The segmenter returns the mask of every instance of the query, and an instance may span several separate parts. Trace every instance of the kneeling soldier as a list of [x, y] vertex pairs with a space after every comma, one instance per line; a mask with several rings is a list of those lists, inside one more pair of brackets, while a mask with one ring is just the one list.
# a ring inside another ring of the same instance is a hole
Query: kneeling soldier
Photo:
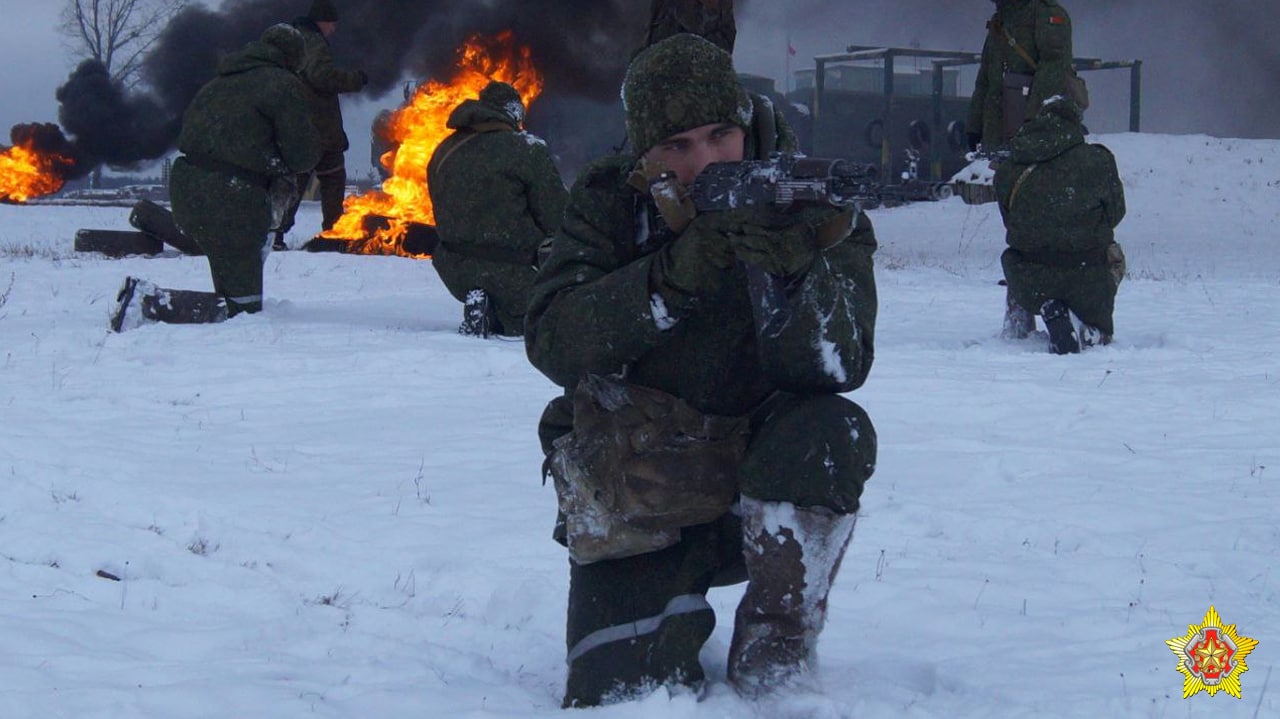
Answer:
[[1125, 272], [1124, 253], [1114, 239], [1114, 229], [1126, 214], [1124, 191], [1112, 153], [1104, 145], [1087, 143], [1079, 106], [1063, 96], [1053, 96], [1040, 107], [1038, 114], [1026, 123], [1010, 143], [1010, 158], [996, 170], [995, 186], [1009, 247], [1001, 257], [1010, 299], [1028, 313], [1041, 315], [1050, 336], [1051, 351], [1058, 354], [1078, 352], [1082, 345], [1107, 344], [1112, 340], [1114, 299]]
[[744, 695], [755, 696], [785, 686], [814, 690], [814, 648], [825, 619], [828, 592], [851, 536], [864, 483], [873, 472], [877, 438], [865, 410], [841, 395], [862, 385], [871, 367], [877, 303], [872, 258], [876, 245], [869, 219], [861, 212], [823, 205], [787, 213], [769, 206], [694, 215], [683, 191], [709, 163], [764, 159], [774, 150], [791, 150], [787, 129], [768, 103], [745, 92], [726, 52], [700, 37], [681, 33], [647, 48], [634, 58], [622, 86], [628, 136], [635, 154], [602, 158], [579, 176], [550, 256], [540, 269], [526, 321], [526, 348], [533, 364], [566, 391], [545, 409], [539, 431], [560, 502], [556, 537], [570, 548], [565, 707], [619, 702], [658, 685], [699, 685], [705, 677], [698, 655], [716, 623], [705, 594], [711, 586], [748, 581], [736, 618], [728, 665], [729, 679]]
[[307, 111], [304, 85], [295, 73], [303, 53], [303, 38], [291, 25], [279, 24], [266, 29], [261, 38], [220, 62], [217, 75], [197, 93], [184, 115], [178, 147], [184, 154], [174, 163], [170, 185], [175, 223], [206, 252], [215, 292], [160, 289], [144, 281], [127, 278], [119, 293], [110, 326], [117, 332], [145, 322], [201, 323], [222, 321], [241, 312], [259, 312], [263, 305], [263, 271], [269, 230], [279, 224], [294, 198], [294, 176], [313, 167], [320, 156], [319, 141]]

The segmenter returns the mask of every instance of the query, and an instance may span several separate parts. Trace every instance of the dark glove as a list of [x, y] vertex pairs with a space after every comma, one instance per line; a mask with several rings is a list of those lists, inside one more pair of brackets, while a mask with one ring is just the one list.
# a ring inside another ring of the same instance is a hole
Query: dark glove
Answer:
[[677, 239], [662, 248], [656, 255], [653, 267], [653, 278], [658, 288], [671, 290], [686, 296], [708, 293], [718, 288], [725, 279], [733, 264], [734, 256], [726, 230], [740, 230], [740, 224], [726, 213], [705, 213], [694, 218]]
[[369, 78], [367, 74], [364, 70], [359, 70], [358, 73], [361, 83], [361, 87], [367, 86], [369, 82]]
[[730, 234], [730, 243], [737, 258], [762, 269], [771, 274], [783, 277], [791, 276], [808, 269], [820, 251], [845, 239], [852, 229], [852, 210], [824, 205], [783, 212], [772, 208], [758, 210], [755, 217], [743, 222], [740, 231]]
[[973, 152], [977, 151], [979, 145], [982, 137], [981, 133], [975, 132], [967, 132], [966, 135], [967, 143], [969, 151]]

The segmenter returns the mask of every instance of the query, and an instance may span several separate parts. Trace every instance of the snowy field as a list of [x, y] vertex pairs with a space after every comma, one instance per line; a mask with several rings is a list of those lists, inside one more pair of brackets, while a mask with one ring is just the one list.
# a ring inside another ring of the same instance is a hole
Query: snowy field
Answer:
[[[212, 327], [149, 326], [118, 335], [107, 332], [107, 316], [126, 273], [172, 287], [210, 289], [205, 260], [179, 256], [112, 260], [71, 251], [76, 228], [128, 229], [126, 208], [0, 206], [0, 716], [6, 719], [332, 717], [498, 718], [560, 716], [567, 559], [550, 537], [556, 498], [540, 480], [537, 416], [557, 390], [528, 364], [520, 342], [463, 338], [454, 332], [461, 313], [425, 261], [277, 252], [266, 263], [266, 312]], [[574, 714], [609, 719], [774, 717], [1280, 717], [1280, 508], [1280, 142], [1221, 140], [1200, 136], [1114, 135], [1100, 138], [1116, 152], [1128, 194], [1129, 216], [1118, 230], [1131, 270], [1117, 301], [1115, 344], [1066, 358], [1047, 354], [1045, 337], [1000, 341], [1002, 228], [996, 207], [947, 202], [876, 211], [880, 308], [876, 365], [865, 388], [853, 394], [878, 426], [881, 452], [818, 651], [829, 700], [746, 704], [722, 683], [738, 587], [712, 590], [720, 623], [703, 656], [715, 684], [704, 698], [665, 692], [628, 704]], [[1242, 696], [1181, 697], [1183, 679], [1165, 642], [1199, 623], [1210, 606], [1259, 645], [1248, 658]], [[291, 243], [298, 246], [319, 224], [318, 207], [307, 206]]]

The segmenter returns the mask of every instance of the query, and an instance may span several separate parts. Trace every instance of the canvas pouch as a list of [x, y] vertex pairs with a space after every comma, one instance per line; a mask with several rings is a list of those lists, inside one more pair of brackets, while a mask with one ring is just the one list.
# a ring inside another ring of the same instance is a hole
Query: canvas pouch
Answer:
[[713, 521], [730, 511], [738, 493], [738, 469], [744, 459], [749, 435], [748, 418], [705, 415], [673, 395], [612, 377], [589, 375], [579, 383], [573, 395], [574, 413], [573, 430], [555, 441], [547, 463], [565, 520], [566, 540], [572, 559], [581, 564], [636, 555], [669, 547], [679, 541], [681, 528]]
[[1066, 87], [1069, 98], [1077, 104], [1082, 111], [1088, 109], [1090, 100], [1087, 85], [1085, 81], [1073, 68], [1067, 71], [1066, 83]]

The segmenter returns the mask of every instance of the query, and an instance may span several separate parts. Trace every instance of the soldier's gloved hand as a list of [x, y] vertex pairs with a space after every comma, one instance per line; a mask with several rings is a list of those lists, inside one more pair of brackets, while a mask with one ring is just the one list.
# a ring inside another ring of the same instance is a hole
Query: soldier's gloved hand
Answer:
[[981, 140], [981, 133], [973, 132], [966, 132], [966, 138], [969, 152], [976, 152]]
[[771, 274], [784, 277], [794, 275], [808, 269], [820, 251], [845, 239], [852, 231], [853, 210], [824, 205], [802, 208], [788, 212], [767, 208], [758, 209], [755, 217], [744, 221], [740, 231], [730, 234], [730, 243], [737, 258], [762, 269]]
[[654, 260], [652, 279], [656, 288], [675, 291], [686, 296], [698, 295], [713, 291], [721, 285], [733, 264], [734, 255], [727, 232], [740, 230], [741, 224], [727, 213], [705, 213], [695, 217], [675, 240], [658, 251]]

